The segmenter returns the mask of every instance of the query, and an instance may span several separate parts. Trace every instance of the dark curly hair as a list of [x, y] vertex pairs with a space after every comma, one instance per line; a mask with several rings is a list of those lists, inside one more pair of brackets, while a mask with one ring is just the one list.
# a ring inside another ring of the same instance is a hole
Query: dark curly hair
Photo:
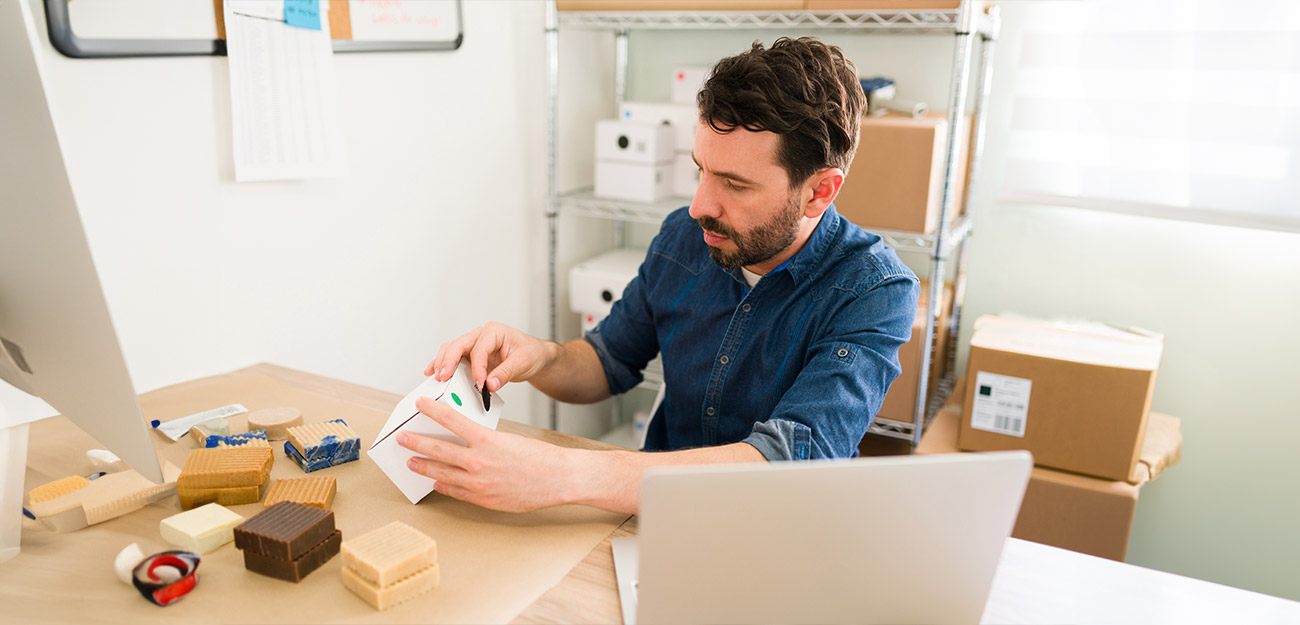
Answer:
[[701, 118], [719, 133], [728, 133], [738, 127], [753, 131], [768, 131], [778, 134], [777, 160], [789, 175], [791, 188], [800, 185], [819, 169], [835, 167], [847, 172], [857, 146], [861, 116], [867, 104], [854, 64], [846, 59], [841, 49], [808, 37], [793, 39], [781, 37], [768, 50], [756, 40], [749, 51], [719, 61], [696, 98]]

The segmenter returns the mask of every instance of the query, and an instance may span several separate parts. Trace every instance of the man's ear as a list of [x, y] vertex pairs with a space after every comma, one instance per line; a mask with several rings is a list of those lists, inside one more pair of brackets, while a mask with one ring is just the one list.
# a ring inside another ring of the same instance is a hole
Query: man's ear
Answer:
[[814, 173], [805, 184], [804, 194], [807, 199], [804, 206], [804, 215], [809, 218], [817, 218], [827, 210], [836, 197], [844, 181], [844, 173], [841, 169], [834, 167], [828, 167]]

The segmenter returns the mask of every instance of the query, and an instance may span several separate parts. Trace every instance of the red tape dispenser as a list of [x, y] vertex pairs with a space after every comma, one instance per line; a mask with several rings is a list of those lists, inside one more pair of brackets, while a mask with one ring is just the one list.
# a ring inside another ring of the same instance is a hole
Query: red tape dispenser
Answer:
[[[147, 599], [158, 606], [166, 606], [181, 598], [195, 587], [199, 578], [196, 573], [201, 557], [193, 552], [176, 550], [159, 553], [148, 557], [135, 566], [132, 572], [133, 585]], [[172, 574], [160, 575], [158, 570], [161, 566], [172, 569]]]

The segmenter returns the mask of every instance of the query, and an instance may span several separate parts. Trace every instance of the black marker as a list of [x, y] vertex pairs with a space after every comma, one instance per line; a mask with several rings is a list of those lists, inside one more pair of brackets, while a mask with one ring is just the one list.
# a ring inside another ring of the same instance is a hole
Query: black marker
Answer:
[[487, 383], [486, 380], [483, 384], [481, 391], [482, 393], [482, 399], [485, 411], [486, 412], [490, 411], [490, 399], [491, 397], [489, 389], [487, 387]]

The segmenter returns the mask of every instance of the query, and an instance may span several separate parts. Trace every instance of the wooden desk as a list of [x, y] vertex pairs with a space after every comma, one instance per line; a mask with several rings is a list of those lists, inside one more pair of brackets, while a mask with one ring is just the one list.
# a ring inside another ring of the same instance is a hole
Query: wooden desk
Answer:
[[[438, 540], [442, 585], [429, 593], [385, 612], [377, 612], [345, 590], [340, 580], [341, 558], [335, 557], [298, 584], [268, 578], [244, 570], [242, 554], [229, 544], [203, 556], [196, 590], [166, 609], [151, 605], [113, 575], [113, 556], [130, 542], [139, 542], [146, 555], [167, 549], [158, 532], [159, 521], [181, 510], [174, 496], [121, 517], [73, 533], [55, 534], [24, 520], [21, 554], [0, 566], [0, 623], [57, 622], [89, 623], [368, 622], [381, 623], [510, 622], [556, 584], [629, 516], [578, 506], [563, 506], [526, 514], [498, 513], [435, 494], [413, 507], [363, 453], [360, 460], [312, 474], [338, 477], [338, 494], [334, 503], [335, 523], [347, 539], [394, 520], [406, 521]], [[280, 405], [298, 406], [308, 422], [344, 417], [367, 445], [374, 438], [400, 396], [269, 365], [258, 365], [243, 370], [184, 383], [145, 394], [140, 401], [147, 418], [166, 420], [231, 403], [242, 403], [251, 410]], [[83, 452], [98, 445], [66, 419], [56, 418], [31, 424], [26, 481], [27, 489], [50, 480], [91, 471]], [[498, 429], [570, 447], [609, 448], [596, 442], [503, 420]], [[194, 445], [188, 438], [174, 443], [153, 432], [154, 443], [162, 459], [180, 466]], [[303, 476], [302, 471], [278, 452], [271, 479]], [[259, 503], [228, 507], [248, 518], [263, 508]], [[241, 431], [244, 417], [231, 417], [233, 431]]]

